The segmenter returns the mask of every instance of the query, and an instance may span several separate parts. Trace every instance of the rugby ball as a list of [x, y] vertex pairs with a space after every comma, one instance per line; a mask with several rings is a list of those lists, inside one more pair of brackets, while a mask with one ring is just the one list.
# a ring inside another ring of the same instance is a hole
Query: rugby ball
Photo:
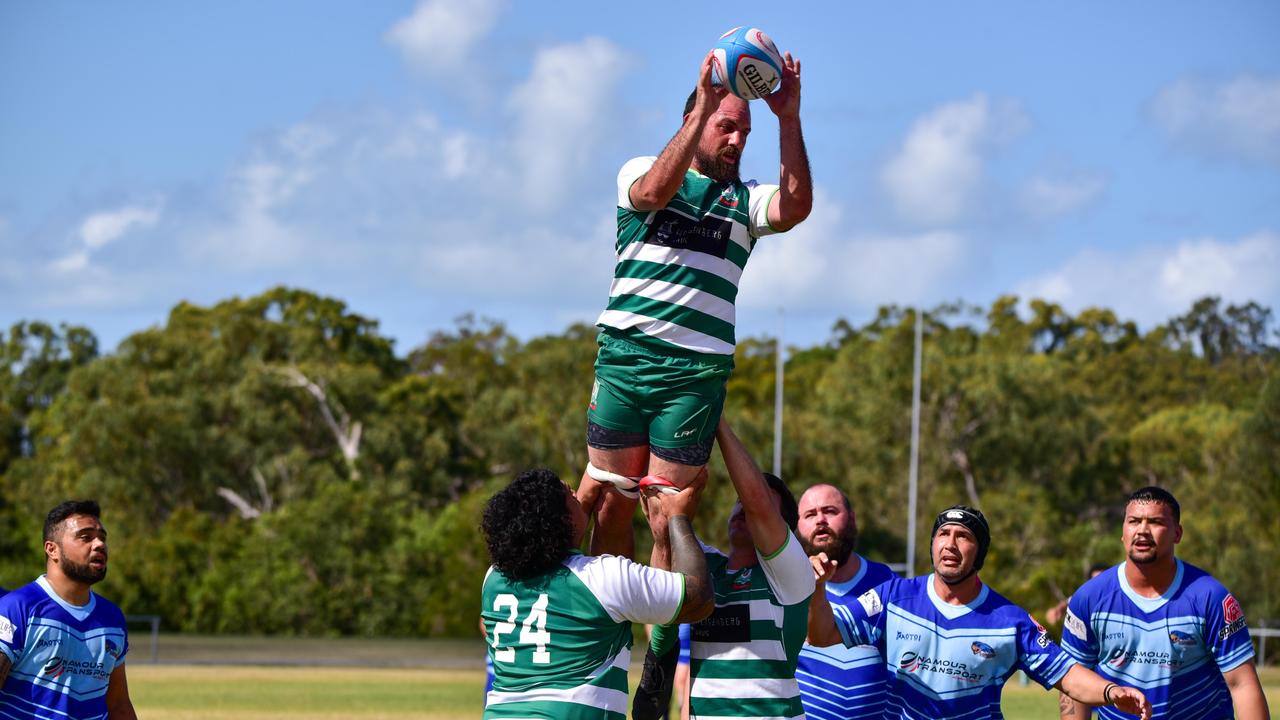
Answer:
[[713, 48], [714, 56], [713, 80], [740, 98], [750, 100], [762, 97], [772, 92], [779, 84], [782, 76], [783, 60], [774, 43], [764, 32], [756, 28], [738, 27], [723, 34]]

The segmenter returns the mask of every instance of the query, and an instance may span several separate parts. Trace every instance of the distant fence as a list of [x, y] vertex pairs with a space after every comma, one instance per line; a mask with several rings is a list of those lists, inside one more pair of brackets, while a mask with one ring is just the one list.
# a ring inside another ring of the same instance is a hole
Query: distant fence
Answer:
[[1256, 655], [1258, 667], [1264, 667], [1267, 655], [1266, 647], [1268, 638], [1280, 637], [1280, 629], [1267, 627], [1249, 628], [1250, 635], [1257, 643], [1257, 651]]
[[125, 615], [126, 625], [148, 624], [150, 631], [150, 660], [153, 664], [159, 662], [159, 636], [161, 616], [155, 615]]

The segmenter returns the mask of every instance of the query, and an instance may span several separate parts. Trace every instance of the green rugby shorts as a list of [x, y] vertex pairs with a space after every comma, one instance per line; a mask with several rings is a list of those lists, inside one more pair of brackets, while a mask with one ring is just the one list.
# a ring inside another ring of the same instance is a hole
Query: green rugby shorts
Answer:
[[674, 449], [708, 444], [716, 429], [724, 403], [726, 383], [734, 365], [732, 356], [699, 354], [675, 349], [671, 352], [641, 344], [605, 331], [599, 335], [594, 384], [587, 414], [589, 422], [622, 434], [648, 434], [650, 447]]

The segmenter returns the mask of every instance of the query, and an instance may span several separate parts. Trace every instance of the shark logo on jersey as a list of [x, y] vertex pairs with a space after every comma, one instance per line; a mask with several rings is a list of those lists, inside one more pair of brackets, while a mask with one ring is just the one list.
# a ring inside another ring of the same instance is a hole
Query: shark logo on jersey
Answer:
[[748, 567], [741, 572], [733, 581], [732, 588], [736, 590], [751, 588], [752, 568]]
[[1087, 630], [1084, 622], [1069, 609], [1068, 609], [1065, 616], [1064, 623], [1064, 628], [1069, 632], [1080, 640], [1087, 642]]
[[1, 640], [7, 643], [12, 643], [16, 629], [12, 622], [6, 617], [0, 615], [0, 640]]
[[996, 651], [990, 646], [985, 643], [978, 641], [976, 641], [971, 644], [971, 651], [976, 655], [980, 657], [987, 658], [995, 657]]
[[1185, 647], [1194, 646], [1196, 642], [1195, 638], [1189, 634], [1175, 630], [1171, 630], [1169, 634], [1170, 641], [1176, 646], [1181, 646]]
[[883, 605], [880, 597], [876, 591], [873, 589], [867, 591], [857, 598], [857, 600], [868, 616], [875, 616], [883, 610]]
[[114, 659], [118, 659], [120, 655], [121, 649], [114, 643], [110, 640], [105, 640], [105, 652]]

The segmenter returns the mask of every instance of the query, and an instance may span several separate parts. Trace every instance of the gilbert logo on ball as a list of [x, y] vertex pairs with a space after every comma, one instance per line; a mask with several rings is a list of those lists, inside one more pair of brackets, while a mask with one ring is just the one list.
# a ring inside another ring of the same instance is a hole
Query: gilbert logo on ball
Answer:
[[714, 48], [714, 80], [725, 87], [736, 96], [748, 100], [759, 98], [771, 93], [779, 84], [782, 74], [783, 60], [774, 43], [764, 32], [755, 28], [738, 27], [726, 32], [717, 42]]

